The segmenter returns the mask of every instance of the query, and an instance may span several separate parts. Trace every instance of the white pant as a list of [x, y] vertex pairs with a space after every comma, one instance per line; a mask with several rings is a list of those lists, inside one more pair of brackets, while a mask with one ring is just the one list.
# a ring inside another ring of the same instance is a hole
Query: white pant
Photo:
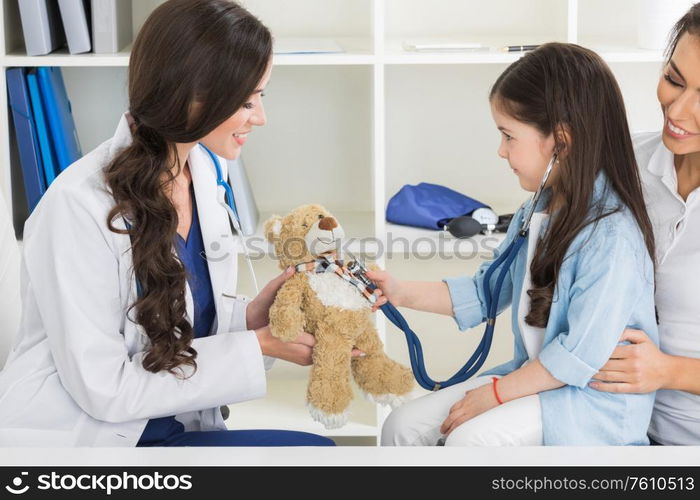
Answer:
[[[451, 432], [445, 441], [445, 446], [534, 446], [543, 444], [542, 420], [539, 396], [536, 394], [507, 402], [465, 422]], [[466, 392], [482, 385], [491, 383], [491, 377], [477, 377], [407, 402], [390, 414], [383, 426], [381, 442], [382, 446], [434, 446], [441, 437], [440, 426], [448, 416], [451, 406], [464, 397]]]

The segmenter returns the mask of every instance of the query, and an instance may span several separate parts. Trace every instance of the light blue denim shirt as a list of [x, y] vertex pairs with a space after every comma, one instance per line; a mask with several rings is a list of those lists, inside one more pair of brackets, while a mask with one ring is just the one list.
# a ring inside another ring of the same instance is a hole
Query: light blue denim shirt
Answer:
[[[587, 386], [591, 378], [608, 361], [626, 326], [643, 330], [658, 344], [658, 334], [655, 314], [653, 265], [634, 217], [609, 185], [603, 172], [596, 179], [590, 214], [594, 214], [594, 207], [602, 206], [606, 212], [620, 206], [619, 211], [585, 227], [575, 238], [568, 250], [560, 271], [540, 353], [538, 358], [551, 375], [567, 385], [557, 389], [540, 392], [545, 445], [649, 445], [646, 433], [650, 420], [655, 394], [619, 394], [600, 392]], [[480, 375], [505, 375], [521, 367], [528, 359], [517, 319], [520, 295], [523, 291], [528, 246], [526, 242], [521, 248], [504, 282], [498, 305], [499, 313], [512, 304], [512, 328], [514, 336], [514, 359]], [[483, 276], [491, 262], [485, 262], [473, 277], [445, 278], [452, 299], [454, 317], [461, 331], [471, 328], [485, 321], [486, 312], [483, 290]], [[496, 251], [498, 256], [516, 236], [530, 200], [516, 213], [504, 241]], [[542, 211], [546, 205], [547, 197], [543, 196], [535, 210]], [[492, 291], [496, 280], [494, 276], [491, 280]], [[549, 221], [544, 222], [543, 232]]]

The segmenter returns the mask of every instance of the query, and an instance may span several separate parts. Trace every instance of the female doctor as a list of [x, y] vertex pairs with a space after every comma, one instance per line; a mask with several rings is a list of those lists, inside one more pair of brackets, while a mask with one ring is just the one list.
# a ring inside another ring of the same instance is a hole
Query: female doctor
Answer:
[[265, 370], [276, 357], [304, 365], [310, 364], [313, 337], [302, 332], [295, 343], [285, 344], [270, 336], [267, 312], [279, 286], [294, 272], [290, 270], [268, 284], [252, 302], [236, 295], [237, 258], [227, 212], [218, 201], [214, 165], [200, 143], [223, 158], [236, 159], [252, 128], [266, 122], [261, 96], [270, 77], [272, 46], [270, 31], [243, 8], [227, 0], [169, 0], [152, 12], [135, 41], [129, 65], [129, 112], [121, 120], [114, 136], [71, 166], [56, 179], [26, 223], [21, 273], [23, 312], [18, 338], [0, 375], [0, 445], [77, 446], [145, 446], [330, 445], [329, 439], [311, 434], [279, 431], [226, 431], [219, 406], [264, 397], [266, 390]]

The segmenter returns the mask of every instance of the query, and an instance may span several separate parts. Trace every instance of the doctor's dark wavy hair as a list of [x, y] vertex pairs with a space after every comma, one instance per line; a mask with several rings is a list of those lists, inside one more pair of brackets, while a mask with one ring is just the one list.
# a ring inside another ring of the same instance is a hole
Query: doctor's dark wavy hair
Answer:
[[654, 241], [652, 227], [646, 209], [622, 96], [612, 72], [603, 60], [592, 51], [573, 44], [548, 43], [527, 54], [507, 68], [494, 84], [490, 93], [490, 101], [509, 116], [533, 126], [544, 136], [554, 135], [556, 147], [561, 153], [559, 164], [554, 167], [554, 182], [551, 187], [550, 205], [554, 200], [557, 205], [546, 232], [538, 243], [531, 265], [532, 288], [528, 291], [532, 306], [525, 320], [531, 326], [545, 327], [548, 320], [558, 276], [567, 251], [577, 234], [587, 226], [623, 208], [606, 211], [593, 200], [594, 182], [600, 171], [604, 171], [610, 186], [633, 215], [644, 238], [649, 255], [654, 259]]
[[180, 170], [175, 143], [191, 143], [199, 140], [229, 118], [247, 102], [264, 75], [272, 56], [272, 40], [270, 32], [260, 21], [239, 5], [228, 0], [169, 0], [156, 8], [145, 22], [134, 43], [129, 65], [129, 111], [135, 122], [132, 144], [120, 152], [106, 168], [106, 181], [117, 204], [109, 213], [107, 222], [113, 233], [128, 233], [111, 224], [115, 217], [124, 216], [130, 219], [134, 276], [142, 286], [142, 293], [128, 311], [136, 310], [136, 322], [143, 327], [151, 342], [150, 348], [143, 360], [144, 369], [153, 372], [164, 370], [177, 375], [176, 368], [189, 364], [196, 371], [196, 351], [192, 348], [193, 330], [186, 318], [186, 275], [183, 265], [173, 250], [178, 223], [177, 212], [167, 193]]

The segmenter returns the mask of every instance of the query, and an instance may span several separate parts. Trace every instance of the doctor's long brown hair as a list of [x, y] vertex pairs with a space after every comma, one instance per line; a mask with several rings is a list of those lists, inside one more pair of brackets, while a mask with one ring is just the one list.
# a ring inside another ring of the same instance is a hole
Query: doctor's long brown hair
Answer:
[[152, 372], [167, 371], [177, 375], [176, 368], [186, 364], [197, 370], [196, 351], [192, 348], [193, 330], [186, 318], [185, 286], [187, 278], [182, 263], [173, 251], [178, 223], [177, 211], [167, 194], [180, 170], [175, 143], [192, 143], [202, 138], [235, 113], [249, 98], [264, 75], [272, 54], [272, 40], [269, 30], [242, 7], [228, 0], [169, 0], [155, 9], [143, 26], [134, 43], [129, 66], [129, 111], [135, 122], [132, 144], [118, 153], [106, 169], [106, 181], [116, 202], [108, 217], [107, 223], [113, 232], [125, 233], [111, 223], [115, 218], [123, 215], [130, 219], [134, 276], [141, 286], [141, 294], [128, 311], [136, 310], [135, 321], [142, 326], [152, 343], [143, 360], [144, 369]]
[[538, 244], [531, 265], [532, 288], [528, 292], [531, 298], [531, 308], [524, 321], [536, 327], [546, 327], [560, 269], [567, 251], [577, 234], [586, 226], [622, 209], [606, 210], [601, 206], [592, 207], [594, 183], [599, 172], [604, 171], [610, 186], [635, 218], [652, 261], [655, 257], [653, 231], [646, 209], [622, 96], [614, 76], [603, 60], [592, 51], [573, 44], [550, 43], [542, 46], [510, 65], [494, 84], [489, 99], [512, 117], [535, 127], [545, 136], [554, 134], [558, 150], [563, 151], [552, 188], [557, 205], [547, 230]]

